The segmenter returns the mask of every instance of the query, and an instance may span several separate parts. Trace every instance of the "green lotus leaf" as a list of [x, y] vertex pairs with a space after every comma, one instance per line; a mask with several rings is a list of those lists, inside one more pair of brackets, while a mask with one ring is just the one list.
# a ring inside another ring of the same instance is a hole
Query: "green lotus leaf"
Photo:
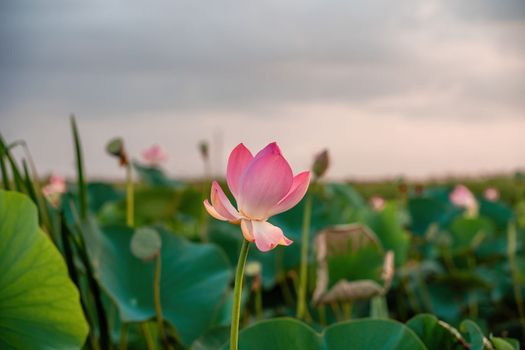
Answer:
[[[263, 321], [241, 331], [239, 338], [239, 350], [257, 350], [261, 349], [284, 350], [369, 350], [373, 349], [392, 350], [426, 350], [425, 346], [412, 330], [398, 322], [389, 320], [369, 319], [354, 320], [335, 324], [326, 328], [322, 334], [317, 333], [307, 325], [294, 319], [285, 318]], [[221, 349], [226, 350], [229, 346], [228, 341]]]
[[[161, 259], [161, 304], [164, 318], [174, 326], [184, 344], [189, 345], [205, 331], [216, 323], [222, 305], [226, 298], [231, 275], [231, 267], [224, 253], [217, 247], [211, 244], [196, 244], [159, 227], [158, 232], [163, 243], [160, 249]], [[123, 226], [112, 226], [101, 229], [91, 220], [84, 227], [84, 234], [90, 257], [94, 266], [96, 275], [102, 285], [117, 305], [122, 320], [128, 322], [147, 320], [155, 316], [153, 285], [155, 261], [145, 261], [133, 255], [130, 246], [134, 230]]]
[[89, 330], [80, 303], [78, 290], [69, 278], [66, 266], [59, 252], [49, 239], [38, 227], [37, 211], [30, 199], [22, 194], [0, 190], [0, 272], [0, 334], [0, 349], [80, 349], [84, 343]]

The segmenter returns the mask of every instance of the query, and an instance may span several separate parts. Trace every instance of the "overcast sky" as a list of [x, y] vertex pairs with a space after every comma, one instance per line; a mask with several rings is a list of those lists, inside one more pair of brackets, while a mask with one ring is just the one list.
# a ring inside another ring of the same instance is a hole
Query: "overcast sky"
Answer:
[[123, 136], [131, 153], [139, 158], [141, 150], [155, 142], [165, 147], [171, 157], [165, 167], [171, 175], [188, 176], [201, 174], [203, 166], [195, 145], [204, 138], [212, 142], [215, 172], [223, 173], [228, 152], [241, 141], [254, 151], [276, 139], [296, 171], [310, 166], [313, 154], [326, 147], [332, 152], [331, 177], [369, 177], [491, 173], [525, 168], [525, 0], [364, 1], [219, 1], [65, 0], [47, 1], [5, 0], [0, 2], [0, 132], [9, 140], [26, 139], [42, 172], [74, 173], [68, 114], [76, 113], [84, 145], [89, 176], [115, 176], [121, 172], [104, 151], [105, 142], [113, 136]]

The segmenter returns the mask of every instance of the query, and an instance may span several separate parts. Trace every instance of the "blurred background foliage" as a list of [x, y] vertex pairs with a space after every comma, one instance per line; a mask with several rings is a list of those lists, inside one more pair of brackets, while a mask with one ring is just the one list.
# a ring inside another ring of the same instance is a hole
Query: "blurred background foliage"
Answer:
[[[264, 253], [251, 249], [243, 295], [240, 344], [242, 349], [348, 349], [504, 349], [519, 349], [518, 341], [524, 342], [525, 321], [523, 301], [524, 288], [525, 178], [519, 173], [511, 176], [415, 182], [399, 179], [374, 182], [353, 181], [334, 183], [318, 179], [308, 192], [312, 202], [311, 221], [304, 221], [305, 201], [272, 219], [295, 244]], [[49, 340], [55, 348], [82, 347], [92, 349], [126, 348], [135, 349], [218, 349], [227, 347], [232, 297], [233, 270], [243, 238], [238, 227], [212, 219], [205, 212], [201, 201], [207, 198], [211, 179], [206, 177], [189, 181], [169, 178], [159, 166], [146, 165], [132, 158], [124, 164], [128, 180], [110, 182], [90, 181], [85, 178], [80, 136], [72, 117], [72, 131], [75, 144], [77, 178], [67, 180], [67, 189], [55, 203], [41, 191], [46, 182], [38, 175], [29, 155], [16, 160], [10, 151], [19, 144], [0, 139], [0, 163], [4, 190], [0, 192], [0, 268], [9, 273], [0, 275], [0, 343], [3, 348], [45, 348]], [[362, 227], [351, 240], [320, 256], [318, 239], [321, 231], [350, 224]], [[306, 224], [309, 239], [306, 313], [296, 318], [302, 239]], [[10, 314], [22, 299], [13, 297], [18, 293], [39, 306], [42, 314], [61, 313], [40, 324], [28, 320], [28, 314]], [[459, 182], [474, 192], [478, 205], [475, 215], [451, 202], [450, 193]], [[140, 247], [133, 250], [130, 244], [140, 228], [152, 229], [151, 241], [143, 237], [144, 250], [152, 255], [142, 256]], [[43, 286], [27, 277], [41, 269], [53, 283]], [[312, 300], [322, 278], [321, 273], [329, 279], [320, 299]], [[487, 200], [482, 193], [491, 186], [501, 194], [498, 200]], [[13, 333], [17, 329], [34, 336], [34, 344]], [[380, 207], [370, 204], [375, 196], [385, 200]], [[48, 262], [60, 266], [47, 269], [39, 263]], [[365, 233], [369, 243], [355, 245]], [[37, 295], [38, 287], [50, 289]], [[393, 252], [391, 262], [385, 255]], [[15, 249], [23, 250], [15, 258]], [[130, 192], [134, 197], [130, 208]]]

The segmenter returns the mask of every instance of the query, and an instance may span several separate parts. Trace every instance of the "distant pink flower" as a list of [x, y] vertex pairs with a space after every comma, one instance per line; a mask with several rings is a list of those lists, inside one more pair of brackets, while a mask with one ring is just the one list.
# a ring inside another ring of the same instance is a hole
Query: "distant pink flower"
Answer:
[[484, 194], [484, 198], [489, 201], [498, 201], [500, 197], [500, 193], [499, 192], [496, 188], [492, 187], [488, 187], [490, 188], [485, 189]]
[[206, 199], [204, 203], [205, 207], [210, 215], [217, 219], [234, 223], [240, 223], [242, 232], [246, 240], [254, 242], [259, 250], [265, 252], [274, 248], [278, 245], [289, 245], [293, 242], [285, 237], [281, 229], [267, 222], [270, 217], [290, 209], [299, 203], [306, 193], [310, 179], [310, 172], [306, 171], [298, 174], [294, 177], [291, 168], [275, 142], [268, 145], [253, 157], [249, 150], [241, 143], [230, 154], [227, 167], [227, 180], [228, 186], [237, 203], [237, 210], [231, 203], [217, 182], [213, 182], [211, 192], [211, 205]]
[[52, 175], [48, 183], [42, 188], [42, 192], [47, 199], [54, 205], [57, 206], [61, 195], [66, 192], [66, 182], [64, 178], [58, 175]]
[[466, 186], [462, 185], [456, 185], [453, 191], [449, 194], [449, 198], [451, 202], [455, 205], [459, 207], [465, 208], [469, 213], [473, 213], [477, 211], [478, 204], [476, 199], [470, 190]]
[[163, 148], [158, 145], [154, 144], [156, 145], [153, 145], [142, 153], [143, 158], [146, 162], [147, 163], [152, 166], [158, 166], [165, 162], [167, 159], [167, 155]]
[[374, 211], [379, 211], [383, 210], [385, 206], [385, 199], [379, 196], [372, 196], [370, 199], [370, 203]]

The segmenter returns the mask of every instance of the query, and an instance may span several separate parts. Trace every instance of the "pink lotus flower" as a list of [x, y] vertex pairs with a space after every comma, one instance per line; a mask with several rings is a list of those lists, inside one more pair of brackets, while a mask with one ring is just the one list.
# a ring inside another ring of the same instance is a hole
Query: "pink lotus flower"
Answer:
[[484, 198], [489, 201], [498, 201], [500, 197], [500, 193], [499, 192], [496, 188], [492, 187], [488, 187], [490, 188], [485, 189], [484, 194]]
[[56, 175], [52, 175], [49, 181], [49, 183], [42, 188], [42, 192], [47, 199], [54, 205], [57, 206], [60, 200], [61, 195], [66, 192], [66, 182], [64, 178], [60, 176]]
[[466, 186], [462, 185], [456, 185], [453, 191], [449, 194], [449, 198], [451, 202], [455, 205], [466, 209], [468, 214], [472, 216], [477, 213], [478, 204], [476, 199], [470, 190]]
[[384, 209], [385, 205], [385, 201], [382, 197], [378, 196], [372, 196], [370, 199], [370, 203], [374, 211], [380, 211]]
[[142, 153], [143, 158], [149, 165], [154, 166], [158, 166], [167, 160], [167, 155], [163, 148], [158, 145], [154, 144], [156, 145], [153, 145]]
[[268, 145], [253, 157], [249, 150], [241, 143], [230, 154], [227, 167], [227, 180], [228, 186], [236, 201], [237, 209], [233, 206], [218, 183], [214, 180], [211, 190], [211, 204], [205, 199], [204, 204], [209, 214], [219, 220], [240, 224], [244, 238], [250, 242], [254, 242], [259, 250], [265, 252], [274, 248], [278, 245], [289, 245], [293, 242], [285, 237], [282, 230], [267, 221], [270, 217], [288, 210], [297, 205], [304, 196], [309, 185], [310, 177], [310, 172], [306, 171], [294, 176], [288, 163], [282, 154], [277, 144], [275, 142]]

